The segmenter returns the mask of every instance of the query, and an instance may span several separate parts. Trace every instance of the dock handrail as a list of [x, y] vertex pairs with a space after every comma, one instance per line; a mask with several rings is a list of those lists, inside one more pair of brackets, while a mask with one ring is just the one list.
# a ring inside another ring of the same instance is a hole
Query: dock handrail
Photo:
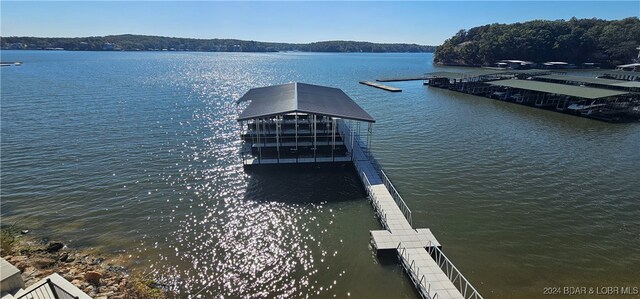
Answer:
[[[411, 211], [406, 203], [373, 155], [356, 132], [351, 132], [351, 128], [343, 122], [339, 123], [340, 132], [347, 141], [346, 136], [351, 136], [351, 142], [355, 142], [357, 146], [349, 147], [349, 141], [344, 142], [347, 149], [351, 151], [355, 167], [363, 183], [374, 208], [384, 227], [388, 229], [388, 225], [386, 215], [381, 211], [379, 201], [369, 179], [364, 170], [369, 172], [377, 186], [382, 182], [385, 187], [403, 214], [410, 226], [413, 227]], [[479, 293], [437, 246], [430, 240], [426, 249], [428, 253], [451, 282], [465, 299], [484, 299]], [[432, 299], [436, 299], [438, 295], [434, 290], [432, 295], [431, 284], [424, 274], [420, 275], [420, 267], [417, 266], [415, 260], [412, 260], [407, 249], [399, 242], [396, 250], [399, 259], [416, 287], [424, 298]], [[359, 166], [361, 161], [363, 166]]]
[[396, 249], [398, 256], [398, 258], [405, 269], [409, 275], [412, 281], [422, 296], [426, 299], [437, 299], [438, 295], [434, 290], [432, 295], [431, 288], [431, 283], [427, 281], [425, 275], [420, 275], [420, 269], [415, 265], [415, 260], [411, 260], [410, 256], [407, 252], [406, 247], [402, 246], [402, 243], [398, 243]]
[[57, 285], [48, 277], [47, 280], [38, 286], [26, 293], [16, 298], [19, 299], [78, 299], [79, 297], [71, 294]]
[[379, 201], [372, 189], [372, 187], [368, 178], [364, 172], [360, 172], [360, 176], [361, 176], [363, 182], [365, 182], [365, 186], [369, 199], [370, 199], [376, 213], [380, 219], [385, 229], [388, 229], [388, 225], [387, 220], [386, 213], [382, 212]]
[[391, 194], [393, 199], [400, 208], [403, 214], [411, 226], [413, 228], [412, 219], [412, 213], [408, 206], [400, 195], [395, 187], [389, 179], [384, 171], [381, 168], [380, 170], [384, 184]]
[[365, 156], [371, 163], [374, 167], [377, 172], [379, 173], [383, 170], [381, 166], [377, 160], [373, 155], [368, 147], [362, 140], [361, 136], [357, 132], [353, 132], [355, 141], [357, 142], [362, 152]]
[[[387, 189], [409, 223], [411, 227], [413, 227], [412, 218], [412, 213], [410, 209], [388, 177], [376, 159], [372, 154], [369, 149], [364, 143], [358, 133], [354, 131], [353, 133], [355, 142], [357, 143], [362, 153], [371, 163], [374, 167], [376, 171], [383, 181], [384, 184]], [[343, 130], [348, 130], [343, 132], [341, 134], [346, 134], [352, 130], [346, 123], [342, 122], [340, 126]], [[361, 177], [365, 174], [362, 172]]]
[[452, 283], [453, 283], [463, 296], [466, 299], [484, 299], [480, 294], [473, 286], [455, 266], [438, 247], [438, 245], [433, 243], [430, 239], [426, 248], [427, 251], [432, 257], [447, 276]]

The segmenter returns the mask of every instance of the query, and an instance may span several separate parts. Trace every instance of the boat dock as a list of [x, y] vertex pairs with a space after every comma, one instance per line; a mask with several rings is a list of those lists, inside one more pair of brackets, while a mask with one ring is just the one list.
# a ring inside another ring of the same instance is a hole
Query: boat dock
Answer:
[[432, 87], [441, 88], [474, 95], [577, 116], [611, 122], [640, 122], [640, 82], [571, 75], [548, 70], [493, 70], [481, 69], [464, 73], [448, 72], [436, 72], [427, 74], [428, 78], [424, 84]]
[[[370, 231], [371, 243], [379, 256], [390, 254], [396, 255], [421, 297], [431, 299], [481, 299], [482, 297], [441, 250], [441, 245], [429, 228], [414, 228], [411, 211], [369, 150], [372, 137], [372, 126], [376, 120], [339, 89], [302, 83], [291, 83], [280, 85], [251, 89], [236, 102], [240, 105], [249, 102], [238, 118], [242, 131], [241, 136], [243, 144], [240, 154], [245, 167], [258, 167], [266, 165], [288, 164], [327, 165], [334, 163], [353, 165], [366, 191], [375, 213], [384, 229]], [[367, 138], [361, 138], [363, 127]]]
[[[482, 297], [444, 254], [441, 250], [441, 245], [429, 228], [413, 229], [411, 211], [375, 159], [362, 143], [358, 136], [351, 147], [348, 143], [346, 147], [354, 153], [353, 163], [366, 190], [372, 205], [378, 218], [385, 229], [370, 231], [372, 245], [378, 253], [391, 252], [395, 251], [399, 261], [423, 298], [469, 298], [476, 299]], [[341, 133], [347, 137], [351, 134], [347, 126], [341, 126], [345, 129]]]
[[392, 92], [399, 92], [403, 91], [401, 89], [389, 86], [374, 82], [368, 81], [361, 81], [358, 83], [362, 84], [377, 88]]

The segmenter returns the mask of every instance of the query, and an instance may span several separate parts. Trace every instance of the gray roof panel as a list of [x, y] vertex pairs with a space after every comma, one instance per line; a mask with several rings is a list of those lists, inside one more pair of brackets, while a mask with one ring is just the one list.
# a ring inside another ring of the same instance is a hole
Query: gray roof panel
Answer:
[[600, 70], [597, 72], [601, 74], [616, 75], [631, 76], [640, 77], [640, 72], [629, 71], [617, 70]]
[[638, 81], [626, 81], [624, 82], [613, 84], [613, 86], [623, 87], [630, 88], [640, 88], [640, 82]]
[[296, 112], [317, 114], [369, 122], [376, 122], [373, 118], [340, 89], [316, 85], [301, 83], [291, 83], [285, 84], [251, 89], [236, 102], [239, 103], [250, 101], [250, 103], [237, 119], [240, 120], [246, 120], [256, 118]]
[[283, 85], [279, 85], [267, 87], [255, 88], [250, 90], [236, 102], [239, 103], [249, 101], [251, 102], [247, 108], [241, 113], [240, 118], [252, 118], [253, 115], [274, 115], [283, 112], [296, 110], [297, 106], [295, 95], [295, 87], [291, 84], [285, 84]]
[[598, 88], [569, 85], [530, 80], [506, 79], [508, 80], [502, 80], [489, 82], [485, 82], [492, 85], [506, 87], [522, 89], [542, 92], [558, 94], [589, 99], [595, 99], [621, 95], [628, 94], [628, 92], [617, 91], [613, 90]]
[[610, 79], [597, 78], [589, 77], [576, 76], [562, 75], [546, 75], [542, 76], [538, 76], [535, 78], [540, 78], [559, 81], [587, 83], [605, 85], [616, 86], [621, 83], [625, 83], [625, 81]]

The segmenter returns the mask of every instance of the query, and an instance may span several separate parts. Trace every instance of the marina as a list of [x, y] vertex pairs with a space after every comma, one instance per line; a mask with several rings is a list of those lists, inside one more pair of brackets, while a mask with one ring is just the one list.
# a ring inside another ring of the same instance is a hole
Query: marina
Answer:
[[494, 71], [483, 69], [467, 73], [441, 72], [428, 73], [429, 78], [423, 83], [426, 85], [519, 104], [579, 116], [611, 122], [635, 122], [640, 121], [640, 82], [567, 75], [563, 72], [551, 72], [543, 70], [516, 70]]
[[[265, 166], [272, 164], [317, 164], [336, 163], [352, 165], [358, 174], [379, 220], [385, 229], [370, 231], [371, 243], [379, 255], [393, 251], [417, 290], [423, 298], [461, 298], [476, 299], [482, 297], [444, 254], [441, 250], [441, 245], [429, 229], [417, 229], [413, 227], [411, 211], [369, 150], [372, 138], [374, 119], [343, 92], [339, 89], [296, 82], [280, 85], [251, 89], [237, 101], [238, 105], [249, 101], [238, 118], [242, 128], [243, 150], [241, 154], [244, 167]], [[366, 139], [361, 138], [361, 128], [366, 125]]]

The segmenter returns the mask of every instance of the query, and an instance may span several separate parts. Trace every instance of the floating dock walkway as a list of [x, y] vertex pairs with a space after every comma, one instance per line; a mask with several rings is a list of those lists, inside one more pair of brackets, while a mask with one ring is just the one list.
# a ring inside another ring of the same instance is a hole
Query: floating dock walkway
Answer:
[[392, 92], [399, 92], [403, 91], [401, 89], [389, 86], [374, 82], [368, 81], [361, 81], [358, 83], [362, 84], [377, 88]]
[[[413, 229], [411, 211], [375, 159], [357, 137], [355, 143], [346, 144], [348, 149], [354, 153], [353, 163], [365, 188], [377, 215], [385, 230], [370, 231], [373, 247], [380, 253], [387, 251], [394, 251], [416, 288], [423, 298], [437, 299], [454, 298], [477, 299], [482, 297], [440, 249], [441, 245], [429, 229]], [[345, 137], [351, 134], [347, 126], [341, 125], [341, 132]]]

